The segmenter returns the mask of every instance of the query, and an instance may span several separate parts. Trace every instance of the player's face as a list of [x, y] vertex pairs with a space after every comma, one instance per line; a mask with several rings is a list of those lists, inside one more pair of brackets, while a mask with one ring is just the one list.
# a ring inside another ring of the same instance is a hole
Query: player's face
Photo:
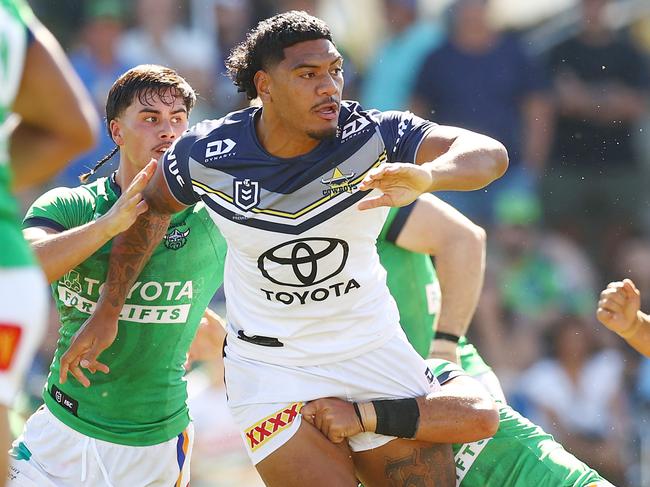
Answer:
[[173, 91], [165, 92], [162, 97], [155, 93], [151, 93], [146, 96], [136, 96], [132, 104], [117, 118], [110, 123], [115, 142], [120, 146], [121, 153], [138, 169], [144, 167], [152, 158], [159, 159], [167, 148], [188, 128], [188, 114], [182, 97], [176, 97]]
[[341, 98], [344, 83], [342, 66], [343, 58], [332, 43], [324, 38], [299, 43], [284, 49], [285, 59], [269, 71], [269, 93], [273, 110], [279, 117], [283, 124], [318, 140], [336, 135]]

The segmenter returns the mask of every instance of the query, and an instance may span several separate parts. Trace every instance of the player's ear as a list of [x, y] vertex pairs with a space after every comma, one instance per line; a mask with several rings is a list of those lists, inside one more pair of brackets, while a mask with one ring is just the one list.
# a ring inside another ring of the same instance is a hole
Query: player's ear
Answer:
[[124, 141], [122, 134], [121, 128], [119, 123], [116, 119], [112, 119], [109, 123], [109, 128], [111, 136], [116, 145], [120, 146], [123, 145]]
[[254, 76], [253, 81], [257, 89], [258, 95], [263, 102], [267, 102], [272, 100], [271, 95], [270, 84], [270, 79], [269, 75], [266, 71], [262, 70], [258, 70]]

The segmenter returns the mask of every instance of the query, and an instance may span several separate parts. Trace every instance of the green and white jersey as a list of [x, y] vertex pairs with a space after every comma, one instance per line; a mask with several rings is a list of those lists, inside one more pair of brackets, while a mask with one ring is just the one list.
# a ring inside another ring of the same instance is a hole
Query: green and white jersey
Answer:
[[[92, 386], [86, 389], [72, 377], [62, 386], [58, 381], [60, 357], [69, 346], [72, 337], [94, 310], [107, 273], [111, 242], [107, 243], [88, 259], [51, 285], [60, 318], [60, 336], [43, 397], [48, 408], [56, 417], [72, 428], [88, 436], [115, 443], [136, 446], [159, 444], [179, 434], [189, 423], [184, 363], [202, 315], [211, 298], [222, 283], [226, 244], [202, 204], [197, 204], [173, 216], [167, 233], [133, 286], [123, 307], [116, 341], [98, 357], [110, 367], [110, 374], [97, 373], [91, 378]], [[83, 225], [105, 214], [117, 200], [120, 190], [111, 176], [77, 188], [57, 188], [40, 197], [29, 210], [24, 223], [27, 227], [44, 226], [61, 231]]]
[[[457, 487], [613, 487], [595, 471], [568, 452], [548, 434], [507, 405], [499, 403], [500, 422], [498, 431], [493, 437], [469, 444], [453, 444], [456, 467]], [[429, 359], [427, 363], [440, 383], [443, 384], [465, 373], [458, 365], [439, 359]]]
[[[400, 317], [400, 323], [409, 341], [419, 354], [427, 359], [441, 305], [441, 293], [437, 275], [430, 256], [409, 251], [399, 247], [395, 243], [415, 204], [400, 208], [391, 208], [387, 219], [377, 241], [377, 248], [381, 263], [387, 272], [387, 285], [398, 306]], [[459, 343], [459, 354], [462, 367], [469, 375], [476, 376], [491, 370], [485, 363], [473, 345], [467, 342], [466, 338], [462, 337]]]
[[35, 261], [29, 248], [22, 236], [17, 203], [11, 192], [12, 179], [9, 156], [9, 141], [12, 123], [11, 110], [18, 92], [22, 76], [26, 54], [31, 34], [27, 25], [32, 17], [31, 10], [23, 0], [0, 0], [0, 157], [0, 235], [2, 235], [3, 245], [0, 254], [0, 268], [35, 265]]

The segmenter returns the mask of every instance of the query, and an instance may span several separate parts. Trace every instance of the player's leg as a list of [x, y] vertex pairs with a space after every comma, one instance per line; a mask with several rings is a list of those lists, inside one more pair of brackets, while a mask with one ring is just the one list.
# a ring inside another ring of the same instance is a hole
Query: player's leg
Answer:
[[[26, 267], [22, 268], [0, 268], [0, 407], [1, 422], [0, 429], [0, 450], [6, 453], [10, 444], [7, 411], [11, 405], [21, 385], [24, 374], [31, 362], [45, 329], [48, 303], [47, 298], [47, 285], [40, 269], [35, 267]], [[3, 485], [6, 474], [7, 457], [5, 453], [0, 463], [0, 485]]]
[[365, 487], [398, 486], [420, 486], [450, 487], [455, 486], [456, 479], [455, 470], [451, 445], [432, 444], [413, 440], [396, 439], [378, 448], [353, 453], [354, 462], [359, 479]]
[[267, 486], [288, 487], [346, 486], [355, 487], [359, 484], [356, 478], [349, 448], [346, 441], [337, 445], [328, 440], [322, 433], [305, 421], [302, 421], [296, 432], [288, 441], [257, 464], [256, 468]]
[[149, 446], [130, 446], [104, 441], [84, 435], [61, 422], [43, 405], [28, 419], [22, 434], [14, 443], [11, 451], [9, 487], [54, 487], [109, 486], [188, 487], [190, 480], [189, 467], [193, 441], [193, 428], [191, 424], [178, 435], [165, 442]]

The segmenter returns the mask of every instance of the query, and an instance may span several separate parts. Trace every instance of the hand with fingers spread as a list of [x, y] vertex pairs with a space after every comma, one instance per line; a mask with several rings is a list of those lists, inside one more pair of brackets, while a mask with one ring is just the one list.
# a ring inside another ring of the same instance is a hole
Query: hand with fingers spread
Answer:
[[68, 371], [85, 387], [90, 387], [90, 382], [81, 369], [84, 368], [93, 374], [99, 371], [107, 374], [110, 370], [107, 365], [98, 361], [98, 356], [113, 343], [117, 335], [118, 329], [117, 319], [106, 319], [97, 314], [93, 314], [81, 327], [73, 337], [69, 349], [61, 356], [60, 363], [59, 380], [61, 384], [66, 383]]
[[147, 204], [142, 195], [142, 192], [155, 172], [157, 163], [156, 159], [151, 159], [149, 163], [136, 175], [126, 190], [108, 212], [97, 221], [102, 220], [106, 223], [107, 232], [111, 238], [129, 228], [135, 221], [139, 215], [147, 211]]
[[309, 402], [301, 410], [301, 414], [304, 420], [311, 424], [321, 431], [328, 439], [334, 443], [341, 443], [344, 439], [365, 431], [355, 411], [353, 403], [334, 398], [325, 398]]
[[636, 326], [640, 309], [640, 293], [631, 279], [624, 279], [626, 280], [611, 283], [601, 292], [598, 304], [597, 315], [598, 320], [609, 329], [619, 334], [625, 335], [630, 330]]
[[359, 185], [359, 190], [364, 191], [378, 189], [384, 194], [365, 198], [359, 203], [358, 208], [364, 210], [385, 206], [399, 207], [408, 205], [417, 199], [419, 195], [428, 191], [432, 184], [432, 176], [429, 170], [424, 167], [413, 164], [395, 163], [382, 165], [370, 171]]

